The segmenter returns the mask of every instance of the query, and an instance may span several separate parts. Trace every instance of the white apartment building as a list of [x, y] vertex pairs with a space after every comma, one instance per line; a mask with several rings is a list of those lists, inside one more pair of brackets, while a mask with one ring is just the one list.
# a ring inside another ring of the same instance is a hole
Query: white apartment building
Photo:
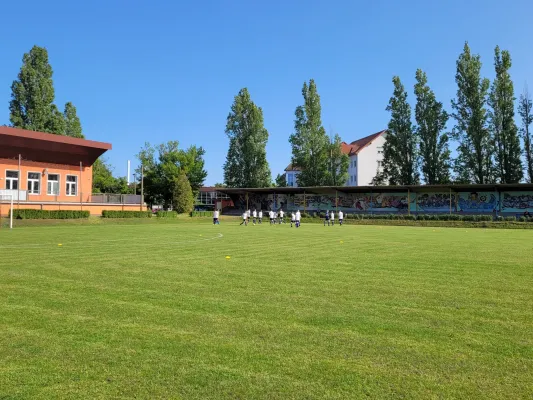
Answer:
[[[349, 156], [350, 161], [348, 171], [349, 176], [345, 186], [369, 186], [372, 180], [380, 169], [383, 156], [383, 148], [386, 138], [386, 130], [384, 130], [349, 143], [342, 142], [342, 151]], [[297, 176], [302, 170], [297, 167], [293, 167], [291, 163], [285, 170], [287, 186], [298, 187], [297, 180]]]

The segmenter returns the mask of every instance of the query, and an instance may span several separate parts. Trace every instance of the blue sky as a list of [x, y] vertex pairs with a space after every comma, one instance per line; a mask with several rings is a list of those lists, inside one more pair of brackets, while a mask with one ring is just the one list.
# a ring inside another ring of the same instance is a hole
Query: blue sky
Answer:
[[107, 156], [119, 176], [126, 175], [126, 160], [132, 160], [144, 142], [158, 143], [177, 139], [182, 146], [201, 145], [206, 149], [207, 185], [222, 181], [228, 141], [224, 132], [226, 120], [233, 98], [242, 87], [248, 87], [254, 102], [263, 108], [265, 123], [270, 135], [267, 153], [273, 176], [282, 171], [291, 159], [288, 137], [293, 132], [294, 108], [302, 102], [301, 88], [305, 80], [315, 78], [322, 101], [322, 121], [328, 132], [337, 132], [348, 142], [386, 128], [388, 117], [385, 108], [392, 91], [391, 76], [399, 74], [408, 90], [413, 105], [412, 87], [416, 68], [427, 71], [430, 85], [449, 111], [455, 92], [455, 63], [466, 39], [474, 52], [482, 55], [484, 76], [493, 79], [493, 52], [495, 45], [510, 50], [513, 61], [512, 75], [518, 95], [527, 81], [533, 82], [532, 24], [533, 2], [529, 1], [358, 1], [213, 1], [92, 1], [88, 2], [27, 0], [23, 5], [13, 1], [2, 4], [0, 83], [0, 124], [9, 123], [10, 85], [17, 75], [23, 54], [35, 44], [47, 47], [53, 69], [57, 103], [61, 109], [67, 100], [76, 104], [86, 138], [113, 143], [113, 149]]

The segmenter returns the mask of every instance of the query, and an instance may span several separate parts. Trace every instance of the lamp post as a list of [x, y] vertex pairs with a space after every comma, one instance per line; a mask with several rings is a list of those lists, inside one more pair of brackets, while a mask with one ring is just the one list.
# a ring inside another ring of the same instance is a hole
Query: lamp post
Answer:
[[136, 177], [136, 173], [133, 173], [134, 183], [134, 193], [136, 196], [137, 192], [136, 190], [137, 184]]

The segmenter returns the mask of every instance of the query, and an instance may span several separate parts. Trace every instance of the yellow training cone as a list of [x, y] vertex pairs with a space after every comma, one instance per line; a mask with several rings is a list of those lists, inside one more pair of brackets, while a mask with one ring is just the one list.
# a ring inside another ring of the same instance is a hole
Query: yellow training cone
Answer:
[[232, 257], [229, 256], [224, 257], [228, 260]]
[[62, 246], [62, 244], [58, 244], [58, 246]]
[[341, 239], [340, 243], [343, 244], [344, 243]]

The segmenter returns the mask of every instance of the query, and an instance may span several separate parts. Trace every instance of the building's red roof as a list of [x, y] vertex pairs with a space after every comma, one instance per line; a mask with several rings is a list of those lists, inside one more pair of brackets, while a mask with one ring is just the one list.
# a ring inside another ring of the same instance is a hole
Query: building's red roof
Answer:
[[296, 166], [293, 166], [292, 163], [290, 164], [286, 167], [285, 171], [301, 171], [301, 168]]
[[362, 149], [371, 144], [373, 140], [386, 133], [386, 129], [376, 133], [347, 144], [343, 142], [342, 147], [344, 153], [350, 155], [355, 155], [359, 153]]
[[9, 159], [18, 158], [19, 153], [23, 159], [38, 162], [73, 165], [79, 165], [81, 161], [84, 166], [90, 166], [104, 153], [112, 148], [111, 144], [47, 133], [32, 131], [10, 127], [0, 126], [0, 158], [7, 158]]

